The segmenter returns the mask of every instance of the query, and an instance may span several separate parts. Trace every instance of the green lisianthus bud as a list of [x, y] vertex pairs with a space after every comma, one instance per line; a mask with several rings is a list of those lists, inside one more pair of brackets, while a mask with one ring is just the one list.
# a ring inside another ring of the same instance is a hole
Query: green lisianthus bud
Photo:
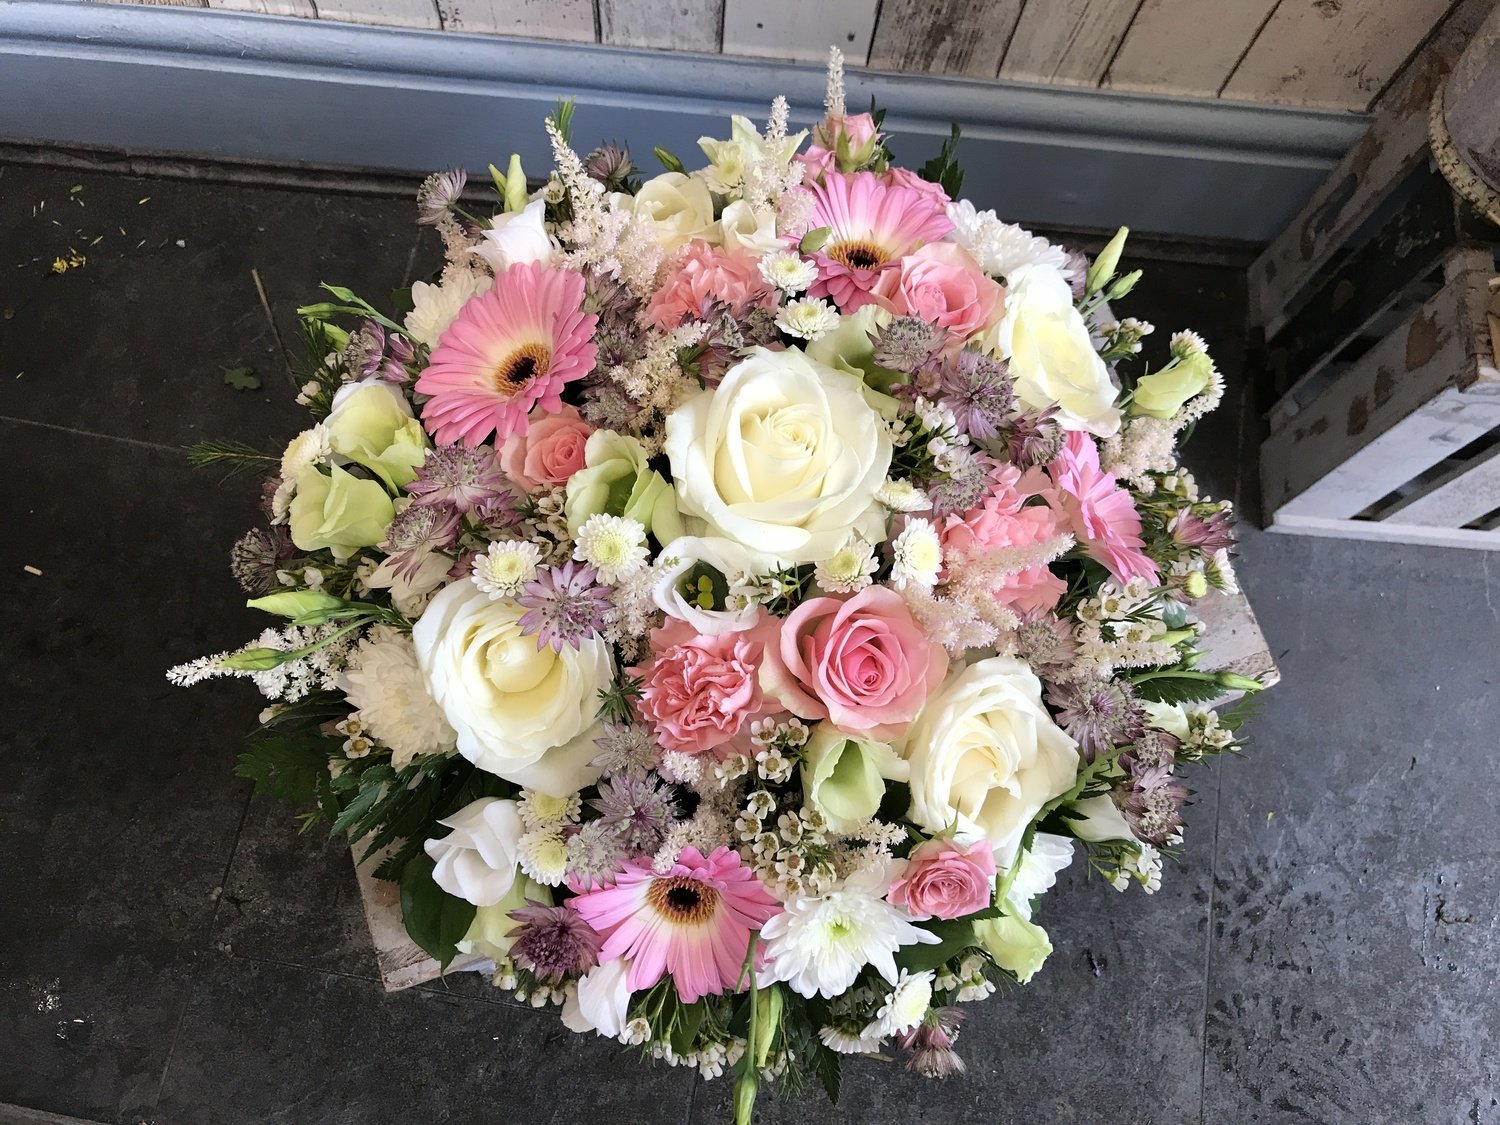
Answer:
[[251, 648], [229, 655], [219, 662], [222, 667], [233, 670], [253, 672], [270, 670], [295, 657], [293, 652], [266, 648]]
[[1143, 276], [1143, 270], [1135, 270], [1114, 282], [1105, 294], [1107, 300], [1114, 300], [1122, 298], [1131, 292]]
[[758, 1076], [754, 1067], [746, 1066], [736, 1079], [734, 1090], [735, 1118], [735, 1125], [752, 1125], [754, 1107], [758, 1090]]
[[1130, 228], [1122, 226], [1097, 257], [1086, 274], [1085, 291], [1090, 294], [1097, 292], [1104, 287], [1115, 274]]
[[301, 618], [341, 608], [346, 604], [342, 599], [318, 591], [308, 590], [282, 591], [247, 601], [247, 607], [290, 618]]
[[1258, 680], [1226, 671], [1220, 671], [1217, 678], [1219, 684], [1229, 690], [1236, 690], [1251, 694], [1261, 691], [1265, 687]]
[[529, 196], [526, 178], [519, 154], [512, 154], [505, 177], [504, 208], [506, 212], [518, 212], [524, 210]]
[[1207, 388], [1212, 377], [1213, 369], [1212, 361], [1206, 353], [1197, 352], [1164, 369], [1142, 377], [1135, 386], [1130, 408], [1132, 413], [1162, 419], [1169, 419], [1189, 400]]
[[755, 1032], [755, 1067], [759, 1069], [767, 1066], [771, 1049], [779, 1028], [784, 1002], [782, 987], [777, 983], [758, 991], [757, 998]]

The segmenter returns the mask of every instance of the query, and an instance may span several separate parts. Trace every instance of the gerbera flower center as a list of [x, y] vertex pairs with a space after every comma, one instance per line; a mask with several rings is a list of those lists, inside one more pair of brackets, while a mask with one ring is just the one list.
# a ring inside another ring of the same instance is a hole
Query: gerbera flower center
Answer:
[[882, 248], [867, 240], [839, 242], [828, 250], [828, 256], [850, 268], [859, 269], [870, 269], [883, 264], [888, 260], [888, 256]]
[[528, 343], [518, 348], [505, 357], [495, 368], [493, 374], [494, 390], [505, 395], [512, 395], [523, 388], [533, 379], [547, 373], [551, 360], [551, 351], [546, 345], [539, 343]]
[[697, 880], [685, 877], [655, 879], [647, 894], [648, 903], [667, 920], [679, 924], [703, 924], [714, 916], [719, 894], [714, 888]]

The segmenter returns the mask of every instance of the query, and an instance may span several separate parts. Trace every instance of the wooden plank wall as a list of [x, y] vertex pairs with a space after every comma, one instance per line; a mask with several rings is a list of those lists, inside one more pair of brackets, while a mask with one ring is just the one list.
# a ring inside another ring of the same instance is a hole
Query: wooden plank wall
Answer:
[[800, 61], [823, 59], [829, 44], [840, 46], [850, 63], [881, 69], [1359, 111], [1367, 110], [1452, 6], [1455, 0], [124, 0], [209, 7], [362, 23]]

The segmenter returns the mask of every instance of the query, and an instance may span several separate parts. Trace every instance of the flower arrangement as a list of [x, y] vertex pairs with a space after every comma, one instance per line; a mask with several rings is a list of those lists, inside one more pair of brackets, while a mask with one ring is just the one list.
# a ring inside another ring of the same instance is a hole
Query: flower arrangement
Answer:
[[1164, 367], [1139, 369], [1144, 322], [1106, 317], [1141, 274], [1118, 275], [1124, 230], [1091, 262], [961, 200], [955, 141], [917, 173], [893, 164], [879, 113], [847, 113], [836, 51], [825, 115], [805, 148], [778, 99], [764, 132], [737, 116], [728, 139], [700, 142], [709, 164], [692, 172], [658, 149], [665, 172], [642, 182], [625, 149], [572, 150], [568, 104], [546, 122], [556, 166], [533, 193], [516, 158], [494, 177], [497, 213], [471, 216], [462, 172], [431, 176], [419, 191], [419, 219], [442, 235], [447, 265], [388, 316], [343, 287], [302, 312], [311, 358], [298, 398], [316, 420], [276, 458], [223, 443], [199, 448], [199, 462], [268, 467], [262, 526], [234, 545], [231, 567], [256, 608], [285, 619], [244, 648], [174, 668], [173, 682], [248, 676], [271, 702], [237, 772], [347, 834], [399, 887], [408, 934], [445, 967], [461, 951], [493, 959], [495, 985], [560, 1009], [562, 1021], [713, 1076], [733, 1070], [741, 1121], [764, 1080], [795, 1090], [813, 1076], [836, 1097], [842, 1056], [894, 1050], [927, 1077], [959, 1073], [960, 1005], [1032, 978], [1051, 950], [1037, 900], [1076, 857], [1116, 887], [1154, 889], [1182, 834], [1185, 765], [1237, 747], [1244, 711], [1205, 705], [1257, 682], [1206, 667], [1195, 602], [1233, 587], [1229, 504], [1203, 498], [1176, 458], [1177, 438], [1220, 400], [1223, 383], [1199, 336], [1179, 332]]

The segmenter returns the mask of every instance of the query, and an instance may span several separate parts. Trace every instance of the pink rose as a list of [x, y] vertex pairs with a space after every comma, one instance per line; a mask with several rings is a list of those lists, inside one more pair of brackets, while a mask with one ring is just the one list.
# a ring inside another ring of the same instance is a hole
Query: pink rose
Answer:
[[850, 597], [817, 597], [803, 602], [783, 621], [778, 645], [767, 645], [763, 679], [767, 689], [789, 710], [805, 719], [827, 719], [840, 729], [883, 738], [900, 735], [944, 677], [948, 660], [942, 648], [930, 643], [899, 595], [887, 587], [871, 586]]
[[902, 258], [897, 269], [883, 273], [873, 291], [877, 302], [893, 314], [914, 316], [949, 330], [953, 350], [996, 325], [1003, 314], [1004, 291], [961, 246], [949, 242], [932, 242]]
[[992, 904], [997, 869], [991, 844], [985, 840], [966, 846], [949, 839], [938, 838], [926, 841], [911, 852], [902, 875], [894, 881], [887, 896], [889, 902], [904, 909], [913, 918], [956, 919], [987, 908]]
[[711, 636], [698, 635], [684, 622], [672, 621], [652, 633], [653, 658], [631, 671], [643, 678], [639, 708], [655, 727], [657, 737], [665, 749], [693, 754], [713, 750], [737, 738], [747, 721], [763, 709], [764, 701], [757, 674], [764, 650], [765, 629]]
[[890, 167], [885, 174], [885, 181], [890, 184], [911, 188], [928, 196], [945, 207], [951, 200], [940, 184], [925, 179], [912, 170], [901, 167]]
[[814, 128], [812, 141], [807, 150], [795, 157], [804, 165], [804, 178], [806, 182], [815, 182], [828, 172], [841, 169], [838, 154], [842, 144], [847, 166], [843, 170], [850, 171], [868, 162], [873, 155], [877, 134], [876, 124], [870, 113], [827, 117]]
[[571, 405], [565, 405], [558, 411], [531, 418], [528, 433], [512, 433], [501, 446], [499, 456], [501, 467], [517, 486], [530, 493], [563, 484], [584, 465], [585, 444], [593, 429]]

